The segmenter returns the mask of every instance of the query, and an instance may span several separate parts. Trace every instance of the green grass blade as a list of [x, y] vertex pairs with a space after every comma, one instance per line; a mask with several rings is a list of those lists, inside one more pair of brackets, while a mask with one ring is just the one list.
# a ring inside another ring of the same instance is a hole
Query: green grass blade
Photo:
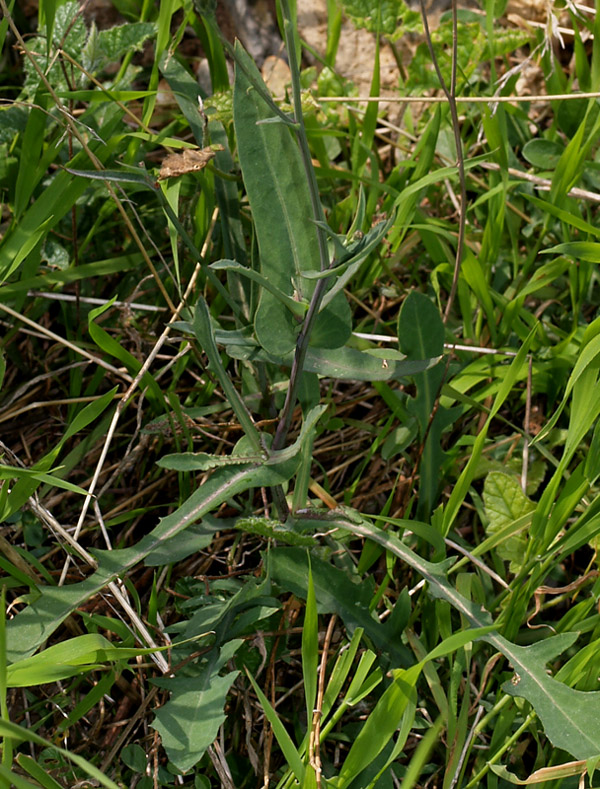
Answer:
[[515, 381], [526, 361], [527, 354], [537, 332], [537, 326], [530, 333], [507, 370], [496, 396], [486, 422], [475, 440], [469, 461], [463, 470], [454, 488], [444, 511], [443, 524], [443, 532], [447, 534], [468, 492], [469, 487], [474, 476], [481, 452], [483, 448], [490, 424], [511, 392]]
[[315, 593], [309, 556], [308, 588], [302, 636], [302, 667], [308, 726], [311, 725], [316, 700], [317, 688], [318, 654], [318, 619]]
[[15, 758], [20, 767], [26, 771], [45, 789], [63, 789], [60, 784], [56, 781], [42, 768], [37, 764], [33, 758], [21, 753]]
[[291, 768], [297, 781], [302, 785], [305, 775], [305, 767], [298, 751], [285, 728], [281, 722], [277, 713], [261, 690], [256, 682], [249, 672], [246, 673], [250, 681], [268, 720], [272, 727], [275, 736], [289, 767]]
[[77, 754], [59, 747], [41, 737], [30, 729], [25, 729], [22, 727], [4, 720], [0, 720], [0, 735], [13, 738], [17, 742], [26, 741], [45, 748], [49, 747], [56, 749], [61, 754], [75, 764], [101, 785], [107, 789], [119, 789], [118, 785], [111, 780], [87, 760]]

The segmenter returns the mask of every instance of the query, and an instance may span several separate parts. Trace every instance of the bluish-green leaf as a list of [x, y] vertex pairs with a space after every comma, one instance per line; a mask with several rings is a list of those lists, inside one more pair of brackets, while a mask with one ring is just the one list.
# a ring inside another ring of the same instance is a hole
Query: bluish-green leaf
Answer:
[[158, 709], [152, 725], [161, 735], [161, 741], [172, 763], [183, 772], [190, 770], [202, 757], [207, 749], [217, 737], [219, 728], [225, 719], [224, 707], [229, 689], [240, 672], [234, 671], [221, 676], [219, 672], [234, 655], [243, 642], [239, 639], [227, 643], [220, 651], [214, 650], [214, 655], [198, 676], [181, 676], [159, 680], [157, 684], [171, 690], [171, 698], [167, 703]]
[[[251, 71], [255, 84], [264, 84], [256, 67], [246, 62], [244, 70], [237, 64], [234, 94], [234, 119], [241, 169], [252, 212], [259, 248], [261, 273], [273, 287], [288, 297], [308, 302], [315, 285], [301, 275], [304, 270], [320, 270], [319, 244], [307, 179], [299, 149], [288, 128], [283, 123], [263, 123], [274, 117], [273, 110], [251, 83], [245, 71]], [[284, 356], [295, 348], [299, 324], [270, 290], [262, 289], [255, 318], [255, 331], [261, 346], [271, 353]], [[349, 308], [342, 293], [338, 295], [335, 307], [325, 309], [320, 313], [314, 332], [324, 347], [339, 347], [349, 338], [351, 324]]]

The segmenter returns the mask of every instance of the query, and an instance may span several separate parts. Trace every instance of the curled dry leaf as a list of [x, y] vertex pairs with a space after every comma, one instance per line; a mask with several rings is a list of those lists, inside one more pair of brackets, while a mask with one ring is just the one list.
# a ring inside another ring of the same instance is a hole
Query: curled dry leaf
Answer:
[[217, 144], [201, 149], [185, 149], [180, 153], [168, 154], [163, 161], [159, 172], [158, 179], [162, 180], [173, 177], [177, 177], [190, 172], [198, 171], [205, 167], [210, 160], [214, 157], [216, 152], [224, 150], [223, 146]]

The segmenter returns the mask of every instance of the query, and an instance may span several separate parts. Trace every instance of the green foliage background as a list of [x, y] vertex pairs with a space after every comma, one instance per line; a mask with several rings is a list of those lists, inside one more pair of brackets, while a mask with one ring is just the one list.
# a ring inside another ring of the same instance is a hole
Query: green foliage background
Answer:
[[[227, 40], [220, 7], [183, 0], [113, 0], [109, 24], [92, 21], [75, 1], [41, 0], [29, 10], [1, 0], [0, 307], [4, 333], [0, 346], [0, 561], [4, 615], [0, 620], [0, 786], [251, 787], [503, 787], [515, 782], [560, 787], [594, 786], [600, 710], [597, 542], [600, 531], [600, 324], [598, 316], [598, 166], [600, 26], [594, 9], [551, 7], [542, 26], [515, 30], [498, 4], [443, 13], [427, 39], [419, 12], [403, 3], [327, 2], [327, 36], [322, 53], [310, 50], [297, 23], [302, 7], [280, 0], [277, 21], [290, 70], [285, 96], [273, 96], [244, 46]], [[356, 85], [335, 68], [348, 24], [376, 41], [369, 86]], [[172, 178], [160, 171], [165, 155], [206, 149], [209, 163]], [[379, 60], [385, 46], [399, 62], [392, 98], [402, 99], [404, 110], [392, 117]], [[529, 67], [547, 93], [569, 97], [542, 101], [517, 96]], [[205, 56], [212, 87], [198, 81], [195, 66]], [[567, 43], [550, 39], [558, 23], [571, 29]], [[410, 61], [403, 62], [399, 43], [412, 47]]]

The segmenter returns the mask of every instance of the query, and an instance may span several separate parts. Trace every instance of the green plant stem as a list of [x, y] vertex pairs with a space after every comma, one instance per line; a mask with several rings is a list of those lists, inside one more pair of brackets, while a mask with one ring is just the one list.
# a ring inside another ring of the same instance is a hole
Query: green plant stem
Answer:
[[[505, 741], [492, 757], [488, 760], [483, 768], [479, 772], [465, 787], [465, 789], [471, 789], [471, 787], [479, 786], [482, 779], [488, 772], [491, 765], [497, 763], [505, 752], [518, 740], [521, 735], [529, 726], [536, 717], [535, 712], [530, 712], [523, 723], [514, 733], [509, 739]], [[479, 724], [480, 728], [484, 721]]]

